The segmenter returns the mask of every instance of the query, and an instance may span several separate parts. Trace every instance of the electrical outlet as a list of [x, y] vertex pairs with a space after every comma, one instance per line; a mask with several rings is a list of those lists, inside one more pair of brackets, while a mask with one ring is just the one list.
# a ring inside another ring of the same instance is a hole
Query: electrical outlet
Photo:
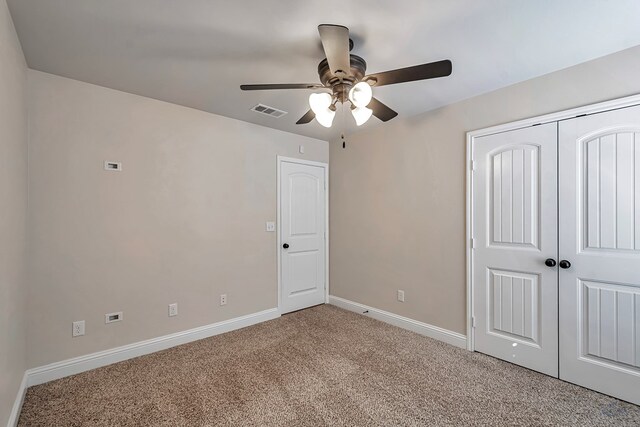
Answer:
[[225, 294], [221, 294], [220, 297], [220, 306], [223, 306], [227, 304], [227, 295]]
[[400, 302], [405, 302], [405, 292], [402, 290], [398, 290], [397, 293], [397, 300]]
[[275, 222], [271, 221], [267, 221], [266, 224], [265, 228], [267, 232], [274, 232], [276, 227], [275, 226]]
[[169, 317], [177, 316], [178, 314], [178, 305], [177, 303], [173, 303], [168, 305], [168, 313]]
[[73, 322], [72, 331], [72, 336], [74, 337], [81, 336], [85, 335], [85, 321], [83, 320], [81, 321], [77, 321]]

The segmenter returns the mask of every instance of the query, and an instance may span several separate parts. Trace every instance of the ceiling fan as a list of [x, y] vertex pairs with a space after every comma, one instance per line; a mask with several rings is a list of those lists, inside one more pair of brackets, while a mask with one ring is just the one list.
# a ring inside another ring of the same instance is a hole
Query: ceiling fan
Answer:
[[309, 98], [310, 110], [295, 123], [304, 124], [311, 122], [314, 118], [324, 127], [331, 127], [335, 114], [337, 101], [344, 104], [348, 100], [351, 104], [351, 111], [358, 127], [366, 122], [372, 115], [385, 122], [397, 116], [399, 114], [372, 96], [372, 88], [388, 85], [447, 76], [452, 73], [452, 62], [445, 60], [388, 71], [366, 75], [366, 63], [363, 58], [349, 53], [353, 47], [353, 42], [349, 37], [349, 28], [340, 25], [322, 24], [318, 28], [322, 44], [326, 57], [318, 64], [318, 72], [321, 83], [281, 84], [260, 84], [240, 85], [241, 90], [247, 91], [255, 90], [294, 89], [329, 90], [311, 94]]

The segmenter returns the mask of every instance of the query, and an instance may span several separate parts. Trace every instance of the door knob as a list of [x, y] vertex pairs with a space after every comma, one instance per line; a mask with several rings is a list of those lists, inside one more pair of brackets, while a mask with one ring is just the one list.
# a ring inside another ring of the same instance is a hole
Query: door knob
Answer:
[[545, 265], [549, 267], [555, 267], [556, 265], [556, 261], [553, 259], [551, 258], [549, 258], [545, 260]]
[[284, 249], [288, 249], [289, 248], [289, 244], [288, 243], [284, 243], [283, 246]]
[[567, 269], [571, 267], [571, 263], [567, 260], [562, 260], [559, 262], [559, 266], [564, 269]]

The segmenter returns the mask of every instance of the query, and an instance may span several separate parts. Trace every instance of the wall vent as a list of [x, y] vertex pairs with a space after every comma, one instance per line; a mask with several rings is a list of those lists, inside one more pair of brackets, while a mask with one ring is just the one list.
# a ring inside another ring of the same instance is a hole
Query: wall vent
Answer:
[[123, 317], [123, 312], [113, 312], [115, 313], [111, 313], [105, 314], [105, 323], [107, 324], [115, 322], [121, 321]]
[[252, 108], [251, 109], [251, 110], [261, 114], [267, 115], [272, 117], [279, 118], [288, 113], [286, 112], [266, 105], [260, 104], [258, 104]]

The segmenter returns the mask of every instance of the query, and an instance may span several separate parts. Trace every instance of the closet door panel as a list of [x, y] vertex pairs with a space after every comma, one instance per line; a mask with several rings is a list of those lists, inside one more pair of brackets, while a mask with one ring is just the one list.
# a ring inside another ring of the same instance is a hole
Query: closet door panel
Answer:
[[476, 321], [474, 336], [475, 350], [557, 377], [557, 267], [547, 267], [544, 262], [548, 258], [557, 259], [557, 124], [553, 123], [477, 138], [475, 142], [473, 157], [476, 165], [474, 176], [473, 226], [476, 245], [474, 252], [474, 314]]
[[563, 121], [559, 126], [559, 256], [571, 263], [569, 268], [559, 270], [560, 378], [639, 404], [640, 400], [640, 333], [640, 242], [638, 238], [640, 230], [640, 107], [631, 107]]

